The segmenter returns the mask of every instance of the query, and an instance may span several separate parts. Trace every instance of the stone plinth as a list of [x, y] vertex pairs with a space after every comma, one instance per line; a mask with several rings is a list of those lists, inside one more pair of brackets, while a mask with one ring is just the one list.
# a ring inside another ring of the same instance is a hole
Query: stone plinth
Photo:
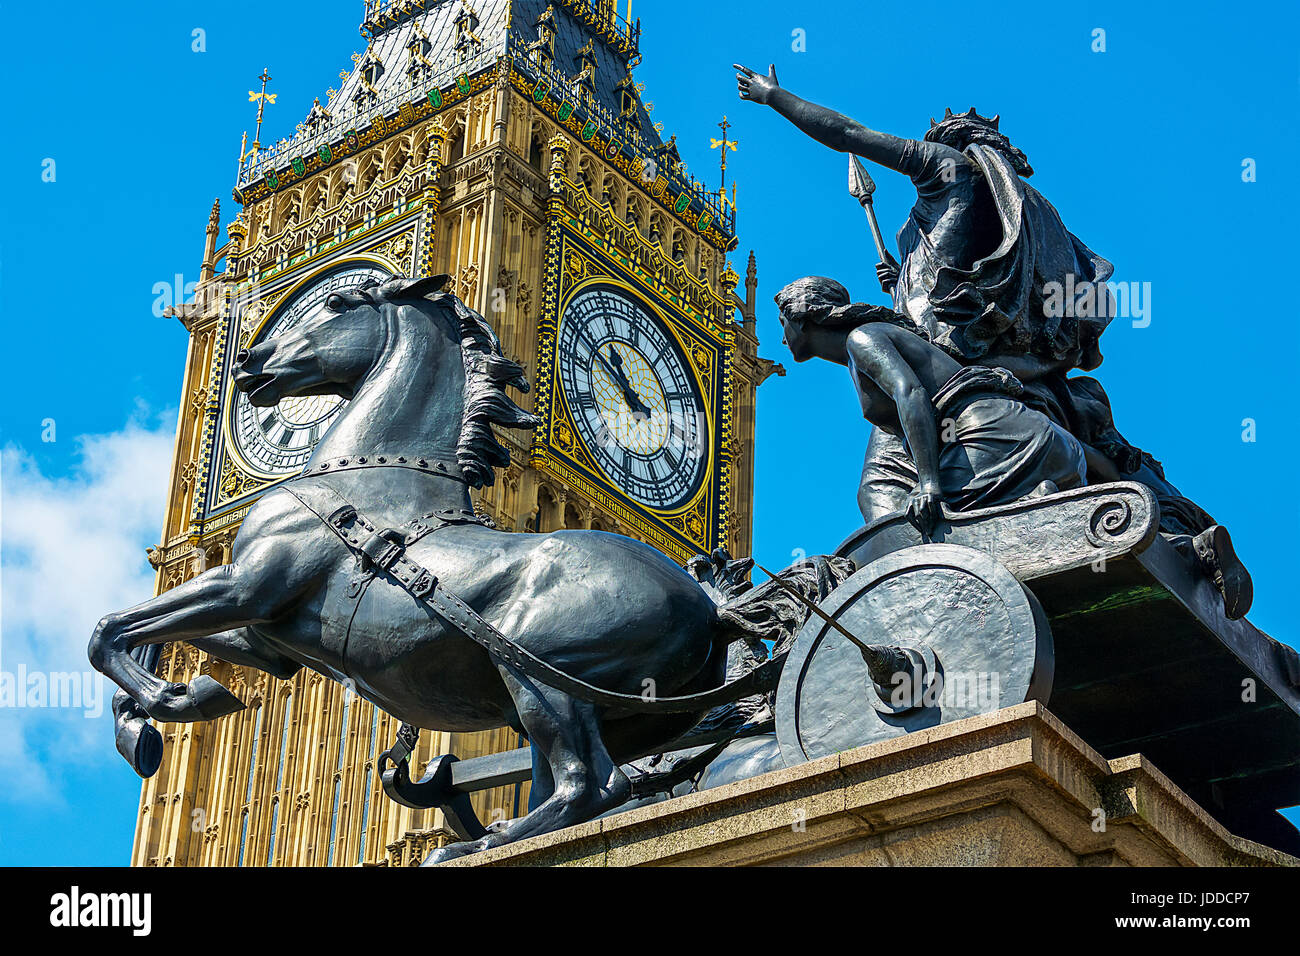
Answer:
[[637, 809], [448, 863], [453, 866], [586, 865], [1138, 865], [1300, 865], [1299, 859], [1230, 834], [1141, 755], [1105, 760], [1040, 704], [1032, 702], [940, 726], [721, 787]]

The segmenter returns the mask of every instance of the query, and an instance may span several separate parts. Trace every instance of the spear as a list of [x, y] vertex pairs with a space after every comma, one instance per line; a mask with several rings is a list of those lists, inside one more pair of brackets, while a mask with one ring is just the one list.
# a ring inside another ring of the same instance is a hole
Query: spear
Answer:
[[867, 216], [881, 264], [887, 264], [895, 270], [899, 268], [897, 261], [886, 249], [874, 209], [873, 196], [876, 186], [862, 161], [855, 155], [849, 155], [848, 184], [850, 194], [860, 202]]
[[769, 571], [761, 565], [755, 565], [759, 570], [768, 576], [771, 581], [806, 607], [809, 611], [846, 638], [859, 649], [874, 683], [885, 689], [895, 682], [894, 675], [911, 670], [911, 663], [900, 647], [891, 645], [869, 644], [860, 639], [785, 580]]

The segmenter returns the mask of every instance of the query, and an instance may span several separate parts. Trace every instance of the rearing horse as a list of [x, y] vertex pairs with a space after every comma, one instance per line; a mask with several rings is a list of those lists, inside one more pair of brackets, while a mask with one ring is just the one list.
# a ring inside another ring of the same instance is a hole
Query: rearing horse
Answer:
[[346, 500], [380, 528], [424, 527], [406, 552], [447, 590], [524, 650], [586, 683], [622, 694], [691, 695], [722, 684], [728, 643], [741, 635], [695, 580], [662, 553], [626, 537], [579, 529], [542, 535], [503, 533], [472, 518], [470, 488], [490, 484], [509, 459], [491, 427], [534, 428], [540, 423], [506, 396], [505, 386], [528, 389], [521, 367], [506, 358], [486, 320], [443, 289], [447, 276], [424, 279], [397, 278], [330, 295], [319, 310], [295, 328], [236, 356], [235, 384], [260, 408], [291, 396], [335, 394], [351, 402], [319, 444], [303, 475], [264, 494], [250, 510], [234, 542], [232, 560], [129, 610], [103, 617], [89, 643], [90, 662], [130, 695], [115, 706], [121, 730], [157, 754], [161, 744], [146, 718], [185, 722], [221, 717], [245, 706], [212, 678], [202, 675], [187, 685], [164, 682], [130, 655], [133, 648], [183, 640], [222, 659], [287, 679], [303, 665], [348, 684], [384, 711], [418, 727], [470, 732], [508, 725], [527, 734], [535, 755], [530, 813], [479, 840], [439, 850], [439, 860], [583, 822], [625, 802], [631, 785], [618, 764], [676, 739], [698, 720], [700, 713], [630, 714], [546, 685], [474, 641], [342, 540], [311, 502]]

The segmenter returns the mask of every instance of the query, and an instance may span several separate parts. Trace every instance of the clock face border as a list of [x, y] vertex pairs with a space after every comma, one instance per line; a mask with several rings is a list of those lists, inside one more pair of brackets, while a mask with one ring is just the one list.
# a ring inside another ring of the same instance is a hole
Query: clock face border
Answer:
[[[637, 506], [660, 514], [672, 514], [687, 510], [707, 485], [716, 442], [711, 440], [701, 454], [685, 489], [670, 500], [660, 503], [649, 501], [619, 484], [623, 476], [614, 475], [598, 450], [592, 447], [589, 431], [582, 423], [585, 416], [574, 405], [568, 387], [568, 375], [562, 367], [570, 358], [564, 351], [567, 331], [571, 323], [582, 320], [568, 317], [569, 310], [585, 296], [604, 291], [624, 298], [651, 323], [678, 366], [699, 424], [706, 436], [714, 436], [714, 420], [710, 412], [707, 384], [693, 367], [679, 332], [661, 310], [643, 294], [626, 283], [611, 277], [595, 276], [578, 283], [569, 289], [559, 313], [555, 336], [555, 388], [567, 414], [566, 418], [588, 458], [610, 486]], [[672, 383], [661, 382], [654, 363], [650, 361], [650, 371], [660, 388]], [[643, 453], [620, 445], [626, 456], [649, 457]], [[644, 345], [623, 343], [646, 359]], [[674, 427], [670, 422], [665, 444], [673, 441]], [[596, 344], [603, 345], [605, 341], [621, 341], [611, 333], [610, 337]], [[683, 458], [692, 453], [684, 449]], [[594, 413], [603, 418], [599, 410]]]
[[[247, 340], [251, 344], [256, 343], [265, 330], [314, 285], [327, 281], [334, 275], [356, 269], [366, 268], [387, 273], [390, 277], [395, 274], [392, 264], [376, 256], [357, 252], [329, 262], [290, 282], [282, 291], [268, 292], [277, 295], [274, 303], [260, 318]], [[227, 349], [229, 356], [223, 385], [226, 392], [221, 412], [222, 445], [225, 453], [240, 471], [268, 485], [290, 479], [300, 472], [296, 471], [272, 473], [248, 460], [233, 430], [239, 394], [233, 383], [233, 358], [238, 349], [238, 338], [244, 311], [231, 314], [233, 347]]]
[[[732, 442], [731, 385], [732, 337], [719, 332], [708, 319], [678, 304], [678, 294], [655, 273], [654, 261], [629, 254], [592, 224], [583, 224], [567, 208], [550, 216], [544, 253], [545, 271], [537, 372], [536, 411], [544, 417], [543, 430], [538, 432], [531, 461], [542, 479], [571, 487], [627, 526], [633, 533], [681, 561], [699, 552], [726, 545], [730, 512]], [[559, 367], [559, 321], [574, 294], [590, 280], [628, 287], [636, 299], [651, 306], [691, 361], [688, 367], [702, 390], [711, 441], [705, 475], [694, 496], [682, 507], [666, 512], [643, 506], [614, 486], [586, 456], [585, 447], [577, 437], [564, 399]]]

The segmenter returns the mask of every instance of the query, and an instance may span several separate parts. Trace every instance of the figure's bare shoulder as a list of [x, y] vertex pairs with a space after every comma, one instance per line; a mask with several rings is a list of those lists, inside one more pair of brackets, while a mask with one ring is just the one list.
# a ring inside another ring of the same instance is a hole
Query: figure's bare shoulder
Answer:
[[919, 336], [890, 322], [876, 321], [861, 325], [850, 332], [847, 338], [847, 347], [851, 358], [877, 364], [883, 359], [895, 353], [908, 350], [914, 342], [926, 345]]

